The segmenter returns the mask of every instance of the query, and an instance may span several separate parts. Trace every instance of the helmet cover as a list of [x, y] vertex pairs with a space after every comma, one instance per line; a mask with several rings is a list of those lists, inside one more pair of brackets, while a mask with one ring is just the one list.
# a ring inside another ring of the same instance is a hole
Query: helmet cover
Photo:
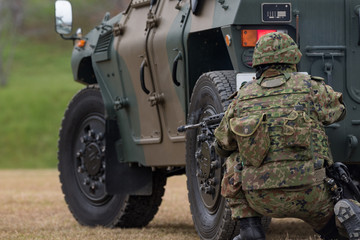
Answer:
[[278, 63], [295, 64], [299, 63], [302, 55], [297, 45], [289, 35], [284, 33], [278, 32], [272, 32], [274, 33], [269, 33], [261, 37], [257, 42], [254, 50], [253, 57], [253, 62], [252, 66], [255, 67], [259, 65], [265, 64]]

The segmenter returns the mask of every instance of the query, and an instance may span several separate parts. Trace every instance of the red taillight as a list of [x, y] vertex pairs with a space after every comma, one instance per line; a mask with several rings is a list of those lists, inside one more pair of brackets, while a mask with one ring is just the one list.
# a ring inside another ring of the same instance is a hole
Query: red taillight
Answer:
[[261, 37], [266, 34], [273, 32], [277, 32], [277, 30], [273, 30], [265, 29], [267, 30], [261, 29], [263, 30], [249, 29], [245, 29], [241, 31], [242, 42], [242, 46], [245, 47], [255, 47], [256, 43], [259, 39]]
[[257, 30], [257, 40], [258, 40], [263, 36], [269, 33], [276, 32], [278, 31], [276, 30]]

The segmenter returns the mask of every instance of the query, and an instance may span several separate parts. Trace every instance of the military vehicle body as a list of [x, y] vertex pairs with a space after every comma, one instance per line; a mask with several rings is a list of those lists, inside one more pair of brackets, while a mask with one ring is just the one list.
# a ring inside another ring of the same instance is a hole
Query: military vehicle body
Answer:
[[[198, 123], [208, 117], [224, 111], [229, 103], [228, 97], [239, 88], [242, 82], [251, 80], [254, 72], [251, 66], [253, 48], [257, 39], [263, 34], [274, 31], [286, 32], [296, 41], [303, 55], [298, 67], [299, 71], [324, 78], [325, 82], [342, 93], [347, 109], [347, 117], [341, 122], [326, 127], [335, 161], [342, 161], [349, 165], [354, 178], [359, 181], [359, 156], [358, 143], [360, 119], [360, 82], [357, 78], [360, 74], [360, 0], [315, 0], [277, 1], [241, 0], [132, 0], [126, 10], [111, 18], [106, 14], [102, 22], [86, 35], [77, 34], [71, 35], [65, 20], [56, 27], [63, 38], [75, 40], [71, 63], [74, 80], [87, 86], [73, 97], [65, 114], [60, 132], [59, 149], [59, 164], [60, 178], [66, 201], [75, 218], [82, 224], [92, 226], [144, 227], [154, 217], [161, 202], [167, 177], [186, 173], [190, 207], [196, 229], [201, 239], [229, 239], [238, 233], [238, 222], [231, 219], [231, 214], [220, 194], [220, 186], [224, 160], [216, 156], [212, 144], [214, 139], [212, 129], [198, 128], [182, 133], [177, 131], [179, 126]], [[67, 1], [57, 0], [56, 5], [57, 19], [67, 18], [71, 13], [71, 7]]]

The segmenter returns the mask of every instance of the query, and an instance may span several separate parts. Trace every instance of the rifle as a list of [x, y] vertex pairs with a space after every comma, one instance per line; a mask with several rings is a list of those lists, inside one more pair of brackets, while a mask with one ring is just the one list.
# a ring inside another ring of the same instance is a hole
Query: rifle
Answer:
[[189, 129], [195, 129], [200, 127], [202, 128], [211, 129], [215, 129], [220, 123], [224, 115], [224, 113], [220, 113], [220, 114], [213, 115], [208, 117], [205, 117], [200, 123], [194, 124], [184, 125], [177, 128], [178, 132], [184, 132]]
[[348, 169], [346, 165], [342, 163], [338, 162], [336, 162], [331, 166], [326, 168], [328, 179], [327, 177], [326, 181], [330, 186], [330, 188], [333, 193], [333, 198], [336, 202], [340, 200], [341, 199], [352, 199], [356, 200], [360, 203], [360, 193], [359, 189], [355, 184], [351, 177]]

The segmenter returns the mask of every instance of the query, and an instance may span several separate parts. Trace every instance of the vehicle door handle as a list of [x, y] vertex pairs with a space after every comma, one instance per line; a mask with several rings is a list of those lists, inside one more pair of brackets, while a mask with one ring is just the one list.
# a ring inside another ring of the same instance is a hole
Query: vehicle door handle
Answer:
[[356, 5], [358, 6], [355, 6], [354, 11], [357, 16], [358, 16], [358, 21], [359, 25], [358, 29], [359, 27], [359, 34], [358, 45], [360, 45], [360, 5]]
[[324, 63], [324, 71], [327, 75], [327, 77], [328, 85], [333, 86], [332, 79], [333, 64], [329, 62], [325, 62], [327, 63]]
[[350, 159], [350, 158], [352, 155], [358, 144], [358, 140], [356, 136], [352, 135], [348, 135], [347, 138], [348, 145], [347, 146], [347, 158], [345, 159]]
[[140, 81], [142, 90], [147, 94], [148, 94], [151, 92], [146, 88], [145, 83], [145, 75], [144, 77], [145, 73], [144, 70], [147, 65], [146, 59], [145, 58], [142, 62], [140, 69]]
[[180, 86], [180, 82], [178, 82], [176, 77], [177, 73], [177, 68], [179, 59], [180, 60], [182, 60], [182, 55], [181, 51], [179, 51], [173, 62], [172, 72], [172, 76], [173, 82], [176, 86]]
[[358, 12], [357, 12], [359, 23], [359, 36], [358, 45], [360, 45], [360, 8], [359, 7], [357, 8]]

